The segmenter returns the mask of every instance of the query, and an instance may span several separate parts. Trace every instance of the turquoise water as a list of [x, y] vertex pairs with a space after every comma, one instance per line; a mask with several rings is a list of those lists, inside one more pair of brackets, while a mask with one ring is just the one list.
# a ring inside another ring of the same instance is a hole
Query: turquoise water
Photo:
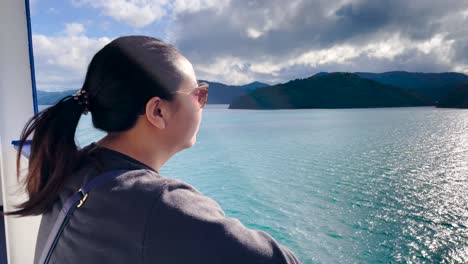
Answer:
[[[422, 262], [468, 262], [468, 111], [427, 108], [362, 109], [342, 110], [228, 110], [226, 105], [211, 105], [203, 112], [203, 119], [196, 143], [193, 147], [175, 155], [161, 170], [162, 175], [186, 181], [218, 202], [229, 216], [239, 218], [247, 227], [264, 230], [293, 250], [303, 263]], [[99, 139], [103, 134], [90, 128], [89, 116], [84, 116], [77, 133], [81, 145]]]

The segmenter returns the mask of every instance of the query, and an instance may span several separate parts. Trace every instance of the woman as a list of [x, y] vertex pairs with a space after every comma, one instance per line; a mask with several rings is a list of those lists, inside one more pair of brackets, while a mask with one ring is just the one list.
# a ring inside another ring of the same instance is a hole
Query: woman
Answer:
[[[238, 220], [226, 217], [218, 204], [186, 183], [159, 175], [160, 169], [170, 157], [194, 144], [201, 120], [202, 111], [207, 99], [208, 87], [204, 84], [198, 84], [191, 63], [173, 46], [154, 38], [143, 36], [128, 36], [116, 39], [96, 53], [89, 65], [83, 87], [78, 94], [65, 97], [55, 105], [41, 112], [29, 121], [21, 136], [21, 143], [33, 134], [30, 159], [25, 184], [30, 199], [18, 206], [18, 210], [6, 214], [23, 216], [43, 214], [36, 245], [35, 263], [38, 263], [48, 236], [65, 201], [83, 185], [101, 173], [121, 169], [130, 170], [93, 190], [81, 207], [76, 209], [62, 233], [48, 263], [298, 263], [297, 258], [290, 251], [264, 232], [247, 229]], [[95, 127], [108, 133], [104, 138], [81, 149], [75, 145], [75, 131], [81, 114], [92, 112], [92, 120]], [[19, 174], [19, 157], [18, 153], [18, 178]]]

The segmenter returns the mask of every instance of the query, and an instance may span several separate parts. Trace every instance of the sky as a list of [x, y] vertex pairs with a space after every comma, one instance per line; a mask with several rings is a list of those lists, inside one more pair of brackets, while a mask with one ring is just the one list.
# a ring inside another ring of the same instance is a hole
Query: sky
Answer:
[[318, 72], [357, 71], [375, 72], [398, 71], [427, 72], [460, 72], [468, 75], [468, 0], [275, 0], [251, 1], [243, 0], [35, 0], [30, 0], [32, 31], [37, 86], [38, 90], [53, 91], [79, 89], [82, 84], [88, 63], [96, 52], [113, 39], [125, 35], [148, 35], [174, 44], [193, 64], [198, 79], [240, 85], [256, 81], [273, 84], [310, 76]]

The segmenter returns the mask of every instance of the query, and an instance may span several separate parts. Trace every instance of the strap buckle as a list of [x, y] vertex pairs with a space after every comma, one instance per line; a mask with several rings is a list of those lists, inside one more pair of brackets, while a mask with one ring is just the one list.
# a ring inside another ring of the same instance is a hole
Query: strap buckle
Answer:
[[86, 200], [88, 196], [88, 193], [84, 193], [84, 191], [80, 188], [81, 189], [77, 192], [81, 193], [82, 197], [80, 200], [79, 205], [78, 203], [77, 208], [81, 207]]

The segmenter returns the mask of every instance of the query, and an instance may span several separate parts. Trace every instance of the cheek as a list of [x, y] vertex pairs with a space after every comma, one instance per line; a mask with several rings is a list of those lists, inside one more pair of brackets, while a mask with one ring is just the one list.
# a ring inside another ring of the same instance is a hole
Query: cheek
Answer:
[[192, 135], [192, 136], [198, 132], [201, 121], [201, 116], [202, 110], [198, 108], [197, 108], [190, 113], [190, 127], [188, 128]]
[[180, 118], [176, 126], [173, 131], [173, 135], [178, 135], [173, 139], [179, 144], [183, 144], [182, 148], [186, 148], [192, 146], [194, 143], [195, 138], [198, 132], [200, 121], [199, 113], [195, 111], [188, 111], [189, 109], [184, 109], [186, 110], [183, 115], [179, 116]]
[[[179, 128], [186, 133], [192, 134], [197, 131], [201, 120], [201, 110], [196, 104], [195, 106], [191, 105], [185, 105], [185, 107], [180, 117], [181, 122], [178, 124]], [[192, 135], [187, 135], [190, 136]]]

